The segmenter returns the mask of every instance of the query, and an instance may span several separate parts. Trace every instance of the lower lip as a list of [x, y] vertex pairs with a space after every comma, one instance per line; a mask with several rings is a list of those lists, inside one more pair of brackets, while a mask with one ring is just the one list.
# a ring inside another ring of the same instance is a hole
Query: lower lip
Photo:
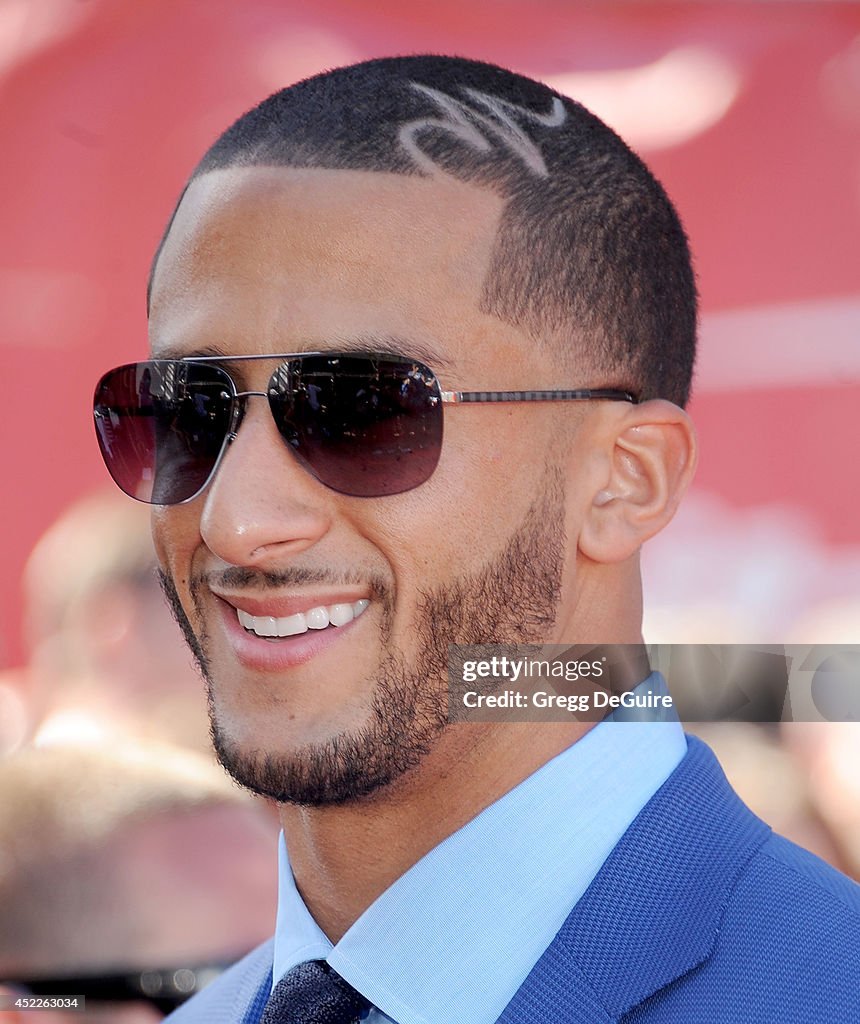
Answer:
[[301, 665], [326, 652], [352, 631], [360, 618], [367, 613], [367, 609], [357, 618], [340, 627], [329, 626], [322, 630], [308, 630], [304, 633], [274, 640], [260, 637], [244, 628], [238, 620], [236, 608], [219, 598], [215, 598], [220, 606], [228, 641], [237, 659], [244, 667], [258, 671], [275, 672]]

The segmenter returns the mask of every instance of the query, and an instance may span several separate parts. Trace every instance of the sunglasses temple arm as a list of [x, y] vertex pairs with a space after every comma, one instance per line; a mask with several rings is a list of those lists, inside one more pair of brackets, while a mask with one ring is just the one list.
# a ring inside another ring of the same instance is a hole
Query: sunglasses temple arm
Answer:
[[574, 389], [576, 390], [514, 391], [478, 391], [474, 392], [444, 391], [440, 392], [442, 402], [452, 404], [545, 401], [605, 400], [626, 401], [634, 404], [638, 402], [637, 397], [631, 392], [615, 389]]

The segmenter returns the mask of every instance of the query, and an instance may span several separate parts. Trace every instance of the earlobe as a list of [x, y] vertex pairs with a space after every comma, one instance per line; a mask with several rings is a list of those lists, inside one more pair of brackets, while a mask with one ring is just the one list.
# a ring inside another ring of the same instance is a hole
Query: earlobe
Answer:
[[694, 474], [697, 456], [696, 438], [692, 422], [684, 410], [665, 400], [651, 400], [627, 410], [606, 440], [611, 451], [607, 460], [608, 479], [603, 479], [595, 492], [580, 531], [579, 544], [581, 552], [594, 561], [609, 563], [622, 561], [634, 554], [644, 542], [668, 524]]

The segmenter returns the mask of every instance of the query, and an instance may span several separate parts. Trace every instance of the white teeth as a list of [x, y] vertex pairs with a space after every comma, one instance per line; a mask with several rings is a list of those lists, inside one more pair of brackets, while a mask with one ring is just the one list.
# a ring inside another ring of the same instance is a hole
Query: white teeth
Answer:
[[310, 629], [319, 630], [331, 625], [337, 627], [346, 625], [361, 614], [369, 605], [369, 599], [361, 599], [352, 603], [339, 603], [328, 606], [319, 606], [302, 613], [297, 613], [290, 616], [278, 618], [270, 616], [253, 616], [239, 608], [236, 609], [239, 622], [246, 629], [262, 637], [286, 637], [301, 634]]
[[339, 627], [345, 625], [354, 618], [354, 612], [352, 604], [343, 603], [331, 605], [328, 611], [328, 617], [331, 625]]
[[277, 619], [277, 636], [284, 637], [301, 634], [307, 631], [308, 625], [305, 615], [301, 613], [296, 613], [294, 615]]
[[326, 607], [319, 607], [309, 610], [306, 614], [308, 629], [325, 629], [329, 624], [329, 615]]

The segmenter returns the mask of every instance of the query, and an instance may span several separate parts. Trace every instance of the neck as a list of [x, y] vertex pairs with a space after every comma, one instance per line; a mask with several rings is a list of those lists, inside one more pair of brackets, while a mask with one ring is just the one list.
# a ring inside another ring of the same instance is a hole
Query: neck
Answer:
[[449, 726], [419, 766], [378, 793], [348, 805], [318, 808], [281, 805], [280, 814], [292, 867], [299, 890], [314, 919], [332, 942], [337, 942], [369, 905], [425, 854], [587, 732], [595, 722], [545, 723], [523, 722], [503, 725], [463, 723]]
[[[576, 742], [597, 723], [593, 721], [533, 722], [450, 724], [418, 766], [372, 796], [341, 806], [314, 808], [281, 805], [280, 814], [295, 881], [311, 914], [328, 938], [335, 944], [371, 903], [424, 855], [562, 751]], [[558, 621], [549, 642], [562, 645], [572, 637], [591, 636], [606, 644], [641, 645], [641, 601], [638, 583], [638, 559], [630, 559], [627, 565], [612, 568], [619, 578], [617, 587], [582, 586], [567, 617]], [[616, 665], [618, 677], [629, 689], [646, 677], [649, 668], [632, 646], [625, 664]]]

